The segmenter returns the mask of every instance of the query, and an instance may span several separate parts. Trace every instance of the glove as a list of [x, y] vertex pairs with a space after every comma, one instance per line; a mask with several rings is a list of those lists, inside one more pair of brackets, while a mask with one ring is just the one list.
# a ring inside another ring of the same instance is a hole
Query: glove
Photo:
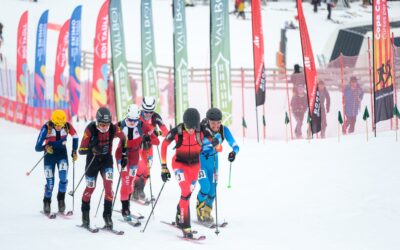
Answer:
[[142, 139], [145, 143], [150, 143], [151, 139], [149, 135], [144, 135]]
[[168, 181], [171, 177], [171, 175], [169, 171], [169, 169], [168, 169], [166, 164], [162, 164], [161, 175], [161, 177], [163, 181], [164, 182]]
[[211, 143], [214, 148], [215, 146], [219, 145], [219, 139], [215, 137], [213, 138]]
[[73, 161], [73, 162], [77, 161], [78, 156], [77, 155], [77, 151], [76, 150], [72, 150], [71, 156]]
[[154, 133], [157, 137], [162, 135], [162, 131], [155, 130]]
[[231, 151], [228, 156], [228, 161], [233, 162], [235, 159], [236, 154], [235, 151]]
[[44, 149], [48, 154], [53, 154], [53, 147], [49, 145], [46, 145]]
[[125, 152], [124, 154], [123, 152], [121, 160], [121, 166], [123, 170], [127, 165], [128, 161], [128, 158]]
[[91, 150], [94, 156], [95, 155], [99, 155], [101, 153], [97, 146], [95, 146], [91, 148]]

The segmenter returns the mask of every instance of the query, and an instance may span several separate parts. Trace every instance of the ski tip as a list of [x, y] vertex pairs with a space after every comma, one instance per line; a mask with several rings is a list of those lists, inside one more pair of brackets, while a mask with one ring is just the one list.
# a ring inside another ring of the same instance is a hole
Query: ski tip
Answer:
[[72, 216], [73, 215], [73, 211], [68, 211], [66, 214], [66, 216]]
[[31, 174], [28, 172], [25, 173], [27, 177], [28, 176]]

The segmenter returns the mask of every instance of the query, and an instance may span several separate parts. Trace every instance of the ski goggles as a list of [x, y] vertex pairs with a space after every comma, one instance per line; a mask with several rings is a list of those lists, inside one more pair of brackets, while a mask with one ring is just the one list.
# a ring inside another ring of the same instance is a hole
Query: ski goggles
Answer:
[[141, 119], [134, 119], [126, 118], [127, 121], [133, 123], [135, 123], [139, 121]]

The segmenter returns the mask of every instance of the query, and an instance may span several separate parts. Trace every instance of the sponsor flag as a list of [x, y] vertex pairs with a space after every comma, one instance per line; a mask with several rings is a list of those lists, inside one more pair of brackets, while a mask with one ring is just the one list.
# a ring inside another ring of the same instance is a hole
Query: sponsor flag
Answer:
[[321, 129], [321, 115], [319, 93], [317, 85], [317, 76], [314, 57], [306, 23], [302, 7], [302, 0], [297, 0], [298, 19], [299, 23], [300, 35], [302, 50], [304, 70], [306, 82], [308, 100], [309, 112], [311, 115], [310, 119], [311, 125], [311, 130], [313, 134], [318, 133]]
[[111, 45], [112, 57], [113, 73], [114, 85], [115, 101], [115, 105], [117, 120], [120, 120], [124, 118], [128, 105], [133, 103], [130, 85], [128, 79], [128, 72], [127, 63], [125, 55], [125, 43], [124, 36], [123, 19], [121, 7], [121, 0], [111, 0], [109, 8], [110, 24]]
[[211, 22], [210, 27], [211, 34], [210, 39], [210, 53], [211, 57], [210, 68], [211, 76], [211, 106], [218, 108], [222, 111], [223, 117], [223, 124], [228, 125], [232, 124], [232, 91], [231, 80], [230, 45], [229, 22], [229, 0], [211, 0], [210, 3]]
[[28, 11], [26, 11], [21, 15], [18, 27], [17, 42], [17, 66], [16, 70], [17, 88], [17, 102], [21, 103], [25, 103], [26, 99], [26, 86], [28, 74], [27, 61], [27, 55], [28, 33]]
[[[173, 3], [174, 9], [173, 13], [174, 21], [174, 35], [173, 39], [174, 49], [174, 69], [175, 103], [175, 124], [181, 123], [184, 111], [189, 107], [188, 94], [188, 65], [187, 44], [186, 25], [185, 2], [184, 0], [174, 0]], [[173, 105], [170, 102], [169, 105]]]
[[46, 52], [47, 34], [48, 14], [48, 10], [44, 11], [39, 20], [37, 31], [36, 41], [35, 62], [34, 85], [34, 95], [33, 106], [36, 108], [43, 108], [44, 106], [45, 87], [46, 83], [45, 84], [46, 66]]
[[102, 106], [107, 105], [107, 101], [108, 79], [108, 67], [107, 60], [108, 56], [109, 20], [109, 16], [108, 12], [109, 8], [109, 0], [106, 0], [103, 4], [99, 12], [97, 19], [96, 29], [94, 43], [94, 52], [93, 75], [92, 102], [92, 109], [95, 111]]
[[373, 61], [374, 107], [374, 114], [375, 123], [392, 118], [393, 114], [394, 101], [393, 98], [394, 91], [393, 84], [393, 62], [391, 59], [392, 56], [389, 19], [386, 0], [377, 0], [373, 2]]
[[66, 88], [67, 84], [67, 80], [64, 75], [65, 67], [67, 63], [67, 54], [69, 38], [69, 19], [63, 25], [60, 30], [56, 54], [55, 70], [54, 79], [54, 102], [58, 107], [65, 106], [60, 103], [61, 101], [64, 105], [67, 100], [67, 93]]
[[78, 114], [79, 103], [80, 95], [80, 87], [81, 81], [80, 77], [81, 65], [81, 13], [82, 5], [75, 7], [70, 19], [69, 36], [69, 65], [70, 69], [69, 80], [69, 88], [70, 100], [71, 115], [73, 116]]
[[253, 50], [254, 70], [255, 88], [255, 92], [256, 106], [263, 105], [265, 103], [266, 81], [265, 71], [264, 54], [264, 42], [262, 25], [261, 8], [261, 0], [253, 0], [251, 5], [252, 11], [252, 20], [253, 42]]

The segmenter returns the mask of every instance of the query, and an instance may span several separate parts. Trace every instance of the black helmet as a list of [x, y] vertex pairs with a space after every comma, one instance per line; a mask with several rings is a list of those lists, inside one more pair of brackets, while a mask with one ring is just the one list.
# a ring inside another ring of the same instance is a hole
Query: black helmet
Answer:
[[221, 121], [222, 119], [222, 111], [221, 113], [220, 109], [216, 108], [211, 108], [207, 111], [206, 116], [206, 117], [208, 120], [215, 121]]
[[183, 121], [186, 127], [189, 128], [194, 129], [198, 127], [199, 125], [200, 119], [200, 115], [197, 109], [193, 108], [189, 108], [184, 112], [183, 117]]
[[96, 115], [96, 120], [99, 124], [99, 122], [104, 123], [111, 123], [112, 117], [112, 116], [109, 109], [105, 107], [101, 107], [97, 110]]

